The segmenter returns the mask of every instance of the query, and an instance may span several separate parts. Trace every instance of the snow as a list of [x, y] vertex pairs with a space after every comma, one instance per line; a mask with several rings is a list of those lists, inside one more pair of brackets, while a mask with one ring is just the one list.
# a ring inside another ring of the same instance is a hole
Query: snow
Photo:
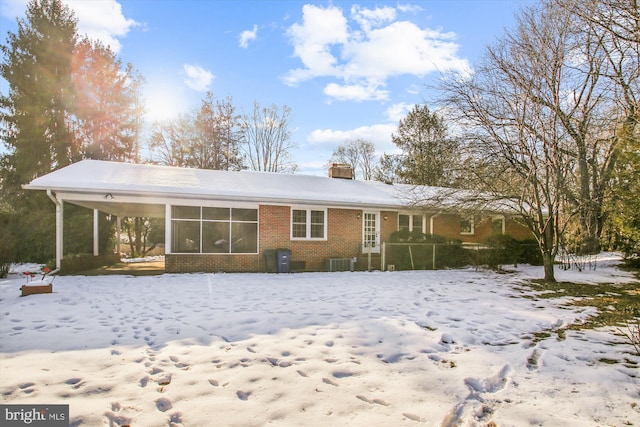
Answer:
[[[53, 294], [18, 297], [25, 278], [18, 267], [8, 279], [0, 280], [0, 391], [3, 403], [70, 404], [71, 425], [200, 426], [325, 426], [329, 425], [366, 426], [604, 426], [640, 425], [640, 389], [637, 365], [622, 362], [640, 360], [611, 328], [556, 333], [596, 312], [593, 308], [563, 306], [567, 298], [536, 299], [524, 281], [542, 276], [542, 268], [523, 266], [511, 275], [471, 269], [434, 271], [271, 274], [168, 274], [157, 276], [57, 276]], [[559, 280], [592, 283], [633, 282], [632, 275], [616, 268], [617, 257], [601, 258], [595, 272], [557, 271]], [[535, 339], [536, 332], [552, 332], [546, 340]], [[620, 361], [610, 365], [601, 359]]]

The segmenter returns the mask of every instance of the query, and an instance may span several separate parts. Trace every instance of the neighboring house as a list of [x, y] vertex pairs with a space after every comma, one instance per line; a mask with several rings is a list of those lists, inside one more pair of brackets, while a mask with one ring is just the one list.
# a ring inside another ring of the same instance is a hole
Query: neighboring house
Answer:
[[[165, 218], [165, 267], [168, 272], [266, 271], [268, 266], [264, 254], [283, 248], [291, 251], [291, 262], [295, 269], [310, 271], [324, 271], [330, 258], [357, 258], [369, 253], [379, 254], [381, 243], [388, 240], [393, 232], [403, 229], [437, 235], [472, 243], [481, 243], [494, 233], [505, 233], [521, 239], [531, 237], [529, 231], [512, 219], [513, 211], [506, 207], [475, 209], [464, 215], [463, 203], [456, 202], [458, 195], [449, 189], [353, 180], [351, 170], [343, 165], [332, 165], [328, 177], [260, 172], [206, 170], [90, 160], [84, 160], [35, 179], [25, 189], [45, 190], [57, 207], [56, 263], [58, 268], [63, 254], [62, 223], [65, 202], [94, 209], [94, 219], [100, 211], [117, 217], [136, 216]], [[94, 226], [94, 254], [97, 255], [97, 226]]]

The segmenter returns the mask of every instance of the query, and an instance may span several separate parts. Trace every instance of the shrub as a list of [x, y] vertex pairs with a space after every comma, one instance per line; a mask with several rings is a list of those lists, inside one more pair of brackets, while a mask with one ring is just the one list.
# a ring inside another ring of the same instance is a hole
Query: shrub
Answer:
[[[417, 269], [434, 269], [450, 267], [459, 267], [468, 264], [468, 258], [459, 240], [450, 240], [440, 236], [424, 234], [419, 232], [410, 232], [407, 230], [401, 230], [392, 234], [390, 238], [390, 245], [387, 246], [387, 264], [394, 264], [396, 269], [400, 270]], [[434, 249], [435, 251], [435, 266], [434, 263]], [[394, 243], [401, 243], [395, 246]]]
[[480, 250], [476, 260], [477, 265], [487, 265], [492, 268], [498, 268], [499, 266], [507, 264], [517, 266], [518, 264], [543, 265], [542, 256], [538, 244], [534, 239], [518, 240], [508, 235], [494, 235], [485, 241], [487, 249]]
[[70, 274], [93, 269], [99, 267], [116, 264], [119, 260], [119, 254], [111, 254], [95, 256], [91, 254], [75, 254], [64, 256], [61, 262], [61, 274]]

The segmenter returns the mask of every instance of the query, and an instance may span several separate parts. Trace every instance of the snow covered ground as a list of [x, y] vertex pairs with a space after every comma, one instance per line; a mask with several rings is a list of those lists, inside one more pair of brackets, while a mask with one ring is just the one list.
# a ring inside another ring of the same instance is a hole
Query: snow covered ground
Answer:
[[[21, 298], [19, 288], [27, 279], [20, 273], [0, 281], [0, 393], [3, 403], [69, 404], [72, 426], [414, 426], [611, 426], [640, 425], [640, 370], [624, 360], [640, 361], [626, 344], [609, 329], [558, 332], [594, 313], [592, 308], [562, 306], [566, 299], [535, 299], [522, 281], [543, 275], [540, 267], [522, 267], [513, 275], [471, 269], [439, 271], [272, 274], [166, 274], [159, 276], [61, 276], [53, 281], [54, 293]], [[601, 259], [595, 272], [558, 272], [558, 279], [577, 282], [630, 282], [634, 277], [614, 267], [615, 262]], [[549, 339], [537, 340], [536, 332], [554, 331]], [[615, 364], [603, 363], [602, 359], [617, 360]]]

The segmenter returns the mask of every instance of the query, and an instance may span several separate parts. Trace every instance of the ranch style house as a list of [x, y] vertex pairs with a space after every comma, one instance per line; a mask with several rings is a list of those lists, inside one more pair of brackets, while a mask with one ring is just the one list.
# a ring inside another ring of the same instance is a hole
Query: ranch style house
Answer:
[[272, 269], [266, 256], [284, 250], [293, 269], [300, 271], [325, 271], [331, 268], [330, 260], [354, 260], [350, 268], [365, 269], [363, 257], [374, 258], [377, 268], [386, 269], [379, 255], [382, 242], [388, 241], [392, 233], [401, 230], [415, 231], [470, 243], [482, 243], [494, 233], [508, 234], [518, 239], [532, 238], [529, 231], [515, 220], [515, 210], [506, 203], [485, 204], [481, 209], [466, 209], [455, 192], [444, 188], [355, 180], [349, 166], [335, 164], [330, 167], [328, 177], [264, 172], [208, 170], [93, 160], [83, 160], [35, 179], [23, 188], [34, 190], [45, 190], [56, 207], [56, 267], [60, 268], [63, 251], [63, 226], [64, 204], [68, 203], [94, 209], [94, 255], [98, 255], [97, 224], [99, 211], [117, 217], [146, 217], [163, 218], [165, 222], [165, 271], [170, 272], [263, 272]]

